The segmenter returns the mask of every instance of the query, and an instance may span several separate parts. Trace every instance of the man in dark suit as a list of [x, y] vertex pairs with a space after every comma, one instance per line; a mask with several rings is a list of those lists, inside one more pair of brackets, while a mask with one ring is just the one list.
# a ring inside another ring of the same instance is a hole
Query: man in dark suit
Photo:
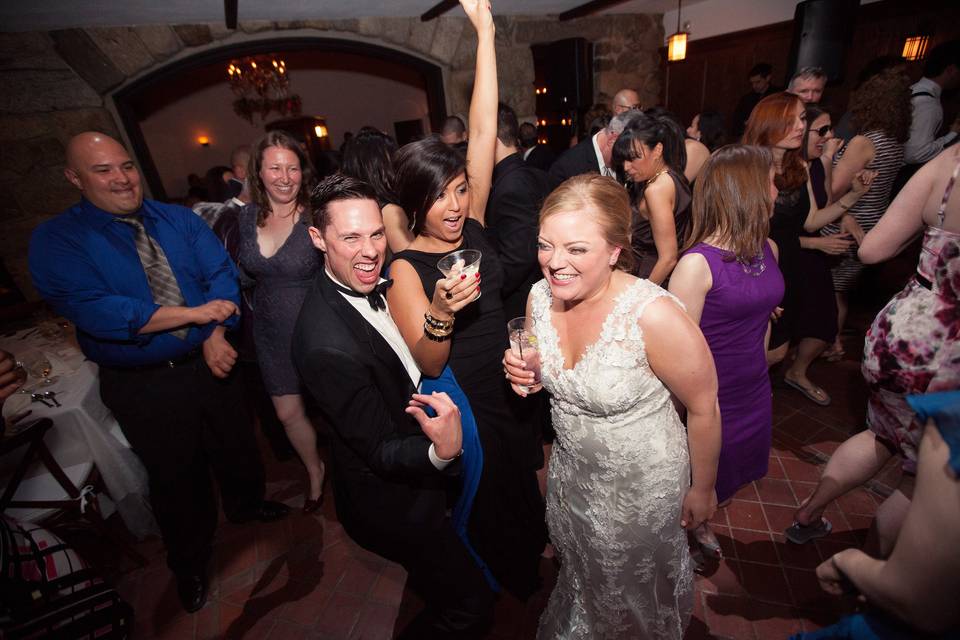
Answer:
[[548, 145], [539, 143], [537, 126], [529, 122], [525, 122], [520, 125], [519, 132], [519, 138], [523, 161], [528, 165], [547, 172], [557, 157], [554, 152]]
[[504, 308], [508, 319], [525, 315], [526, 301], [531, 286], [542, 277], [537, 260], [536, 242], [539, 212], [544, 200], [551, 190], [551, 180], [545, 172], [532, 166], [525, 165], [517, 146], [519, 125], [515, 112], [508, 105], [501, 103], [498, 110], [498, 129], [491, 191], [487, 203], [485, 220], [487, 237], [497, 250], [504, 273], [504, 282], [501, 292], [504, 302]]
[[[459, 473], [462, 436], [459, 411], [446, 394], [418, 395], [420, 372], [391, 316], [382, 294], [390, 283], [379, 278], [387, 249], [383, 221], [374, 191], [360, 180], [336, 174], [320, 182], [311, 198], [314, 225], [308, 229], [315, 246], [325, 254], [325, 262], [303, 304], [293, 338], [293, 357], [302, 379], [332, 427], [331, 447], [334, 493], [338, 518], [351, 538], [364, 548], [403, 565], [427, 607], [402, 633], [400, 638], [480, 638], [490, 622], [494, 597], [481, 571], [446, 517], [445, 477]], [[431, 419], [423, 411], [429, 405], [437, 414]]]
[[597, 173], [616, 178], [616, 170], [611, 166], [612, 158], [612, 150], [615, 142], [626, 126], [628, 122], [640, 112], [636, 110], [628, 110], [614, 116], [606, 127], [592, 136], [586, 138], [572, 148], [564, 152], [553, 164], [550, 169], [549, 174], [554, 181], [554, 186], [558, 185], [570, 177], [587, 173]]

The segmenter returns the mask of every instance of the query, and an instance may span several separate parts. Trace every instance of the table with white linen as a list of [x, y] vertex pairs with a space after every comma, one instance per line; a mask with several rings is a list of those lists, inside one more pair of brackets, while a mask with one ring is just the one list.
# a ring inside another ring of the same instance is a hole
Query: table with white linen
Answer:
[[[36, 392], [53, 391], [60, 406], [46, 406], [43, 402], [31, 401], [30, 393], [16, 393], [2, 407], [8, 430], [48, 416], [55, 424], [43, 440], [58, 463], [78, 488], [82, 488], [95, 465], [112, 500], [129, 531], [140, 539], [158, 532], [148, 499], [148, 478], [144, 466], [131, 449], [116, 420], [100, 399], [98, 366], [85, 359], [68, 330], [60, 332], [35, 327], [0, 337], [0, 348], [11, 353], [19, 360], [38, 350], [46, 355], [51, 365], [50, 378], [57, 377], [54, 383], [43, 384], [31, 375], [23, 389]], [[28, 471], [15, 496], [15, 500], [48, 499], [53, 494], [64, 492], [41, 464], [36, 463]], [[48, 509], [7, 509], [7, 515], [19, 520], [36, 521], [53, 512]], [[7, 477], [22, 455], [19, 451], [3, 458], [0, 477]], [[10, 426], [10, 419], [27, 411], [32, 412], [17, 425]], [[101, 497], [101, 506], [109, 512], [109, 504]]]

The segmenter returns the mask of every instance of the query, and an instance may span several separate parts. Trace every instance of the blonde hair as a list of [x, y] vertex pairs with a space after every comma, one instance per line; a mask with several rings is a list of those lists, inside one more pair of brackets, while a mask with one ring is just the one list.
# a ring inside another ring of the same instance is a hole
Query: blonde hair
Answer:
[[631, 235], [632, 215], [629, 198], [626, 190], [612, 178], [595, 174], [585, 174], [570, 178], [564, 182], [547, 197], [540, 211], [540, 226], [553, 214], [574, 212], [591, 215], [601, 228], [603, 236], [607, 243], [620, 249], [615, 268], [629, 273], [633, 266], [634, 257], [631, 248]]
[[770, 173], [772, 165], [772, 153], [764, 147], [749, 145], [727, 145], [714, 152], [698, 174], [694, 189], [691, 231], [684, 251], [713, 235], [719, 243], [729, 246], [734, 258], [746, 264], [762, 254], [769, 231], [769, 220], [773, 205], [770, 192]]

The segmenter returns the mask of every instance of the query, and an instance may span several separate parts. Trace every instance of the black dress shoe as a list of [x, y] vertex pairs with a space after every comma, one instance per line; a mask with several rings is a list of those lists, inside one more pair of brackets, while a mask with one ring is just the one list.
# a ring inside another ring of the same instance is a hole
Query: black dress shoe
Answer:
[[279, 502], [264, 500], [259, 507], [249, 511], [246, 511], [228, 518], [231, 522], [240, 524], [253, 521], [268, 522], [279, 520], [287, 516], [290, 510], [288, 506]]
[[201, 571], [200, 573], [192, 574], [181, 574], [176, 576], [178, 594], [183, 608], [189, 613], [195, 612], [202, 608], [207, 600], [208, 580], [205, 572]]

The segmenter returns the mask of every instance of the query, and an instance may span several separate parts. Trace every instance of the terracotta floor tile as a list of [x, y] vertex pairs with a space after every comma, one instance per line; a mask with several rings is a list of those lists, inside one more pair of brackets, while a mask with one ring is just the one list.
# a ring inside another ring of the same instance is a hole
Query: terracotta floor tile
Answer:
[[750, 529], [764, 531], [768, 530], [767, 523], [761, 505], [758, 503], [734, 500], [725, 509], [729, 523], [732, 528]]
[[358, 620], [365, 603], [362, 598], [343, 593], [334, 593], [325, 607], [315, 628], [320, 632], [336, 638], [348, 639]]
[[218, 582], [226, 580], [234, 576], [248, 571], [257, 562], [256, 537], [251, 525], [248, 530], [228, 541], [216, 544], [214, 548], [215, 568], [215, 578]]
[[795, 506], [798, 504], [790, 485], [791, 484], [786, 480], [763, 478], [755, 482], [756, 488], [760, 497], [760, 501], [766, 504], [773, 504], [787, 506]]
[[803, 631], [803, 626], [796, 609], [788, 606], [768, 603], [756, 603], [752, 621], [754, 630], [758, 639], [763, 640], [771, 639], [785, 640], [794, 634]]
[[328, 590], [316, 587], [302, 593], [296, 594], [288, 599], [278, 613], [278, 619], [297, 625], [312, 626], [316, 624], [331, 596], [332, 592]]
[[784, 530], [793, 524], [794, 520], [795, 507], [789, 507], [765, 504], [763, 507], [771, 532], [775, 534], [783, 534]]
[[401, 602], [407, 577], [407, 573], [401, 566], [394, 564], [388, 564], [381, 572], [368, 596], [368, 600], [390, 605], [397, 605]]
[[710, 520], [710, 524], [713, 525], [728, 526], [728, 521], [726, 508], [718, 508], [715, 512], [713, 517]]
[[359, 621], [349, 638], [353, 640], [392, 640], [398, 612], [396, 607], [378, 603], [367, 602], [361, 611]]
[[184, 614], [174, 618], [154, 629], [153, 635], [144, 634], [144, 637], [149, 637], [155, 640], [181, 640], [189, 638], [194, 638], [195, 626], [195, 621], [194, 616]]
[[821, 472], [820, 467], [809, 462], [796, 459], [783, 459], [781, 463], [785, 471], [786, 475], [791, 481], [818, 482], [820, 478]]
[[837, 607], [836, 598], [827, 594], [820, 587], [814, 571], [789, 568], [785, 568], [784, 571], [796, 606], [805, 609], [832, 609]]
[[775, 565], [768, 565], [749, 562], [740, 562], [740, 574], [743, 585], [749, 595], [756, 600], [767, 602], [774, 602], [788, 605], [792, 603], [791, 593], [787, 586], [786, 579], [782, 568], [779, 564]]
[[822, 560], [817, 546], [812, 542], [800, 545], [790, 542], [781, 534], [774, 533], [773, 536], [780, 562], [785, 567], [813, 570], [819, 565]]
[[268, 637], [269, 640], [307, 640], [313, 637], [313, 631], [311, 628], [285, 622], [281, 620], [276, 622]]
[[275, 522], [265, 523], [257, 523], [256, 528], [256, 545], [258, 561], [269, 561], [288, 552], [293, 544], [290, 529], [290, 517]]
[[733, 496], [734, 499], [750, 501], [756, 502], [760, 501], [756, 488], [752, 482], [740, 488]]
[[711, 633], [720, 636], [724, 636], [741, 640], [752, 640], [756, 638], [752, 624], [748, 618], [749, 612], [755, 604], [752, 599], [722, 595], [707, 595], [705, 601], [706, 621]]
[[769, 532], [762, 532], [743, 529], [731, 529], [734, 541], [738, 560], [775, 565], [779, 565], [779, 560], [773, 540]]
[[732, 559], [736, 559], [736, 547], [729, 527], [717, 526], [712, 525], [711, 529], [720, 544], [722, 552], [724, 557]]
[[801, 443], [805, 444], [811, 441], [824, 427], [821, 423], [814, 420], [803, 413], [798, 412], [774, 426], [774, 432], [777, 436], [781, 436], [785, 435]]
[[495, 608], [493, 626], [490, 633], [495, 636], [513, 638], [518, 634], [522, 626], [525, 612], [525, 605], [507, 593], [503, 593], [498, 600]]
[[742, 583], [739, 571], [739, 563], [735, 560], [725, 558], [712, 566], [709, 573], [700, 574], [697, 579], [698, 588], [705, 593], [739, 596], [746, 595], [746, 591]]
[[768, 463], [768, 471], [766, 477], [770, 478], [783, 479], [787, 477], [781, 462], [781, 458], [774, 455], [770, 455]]

